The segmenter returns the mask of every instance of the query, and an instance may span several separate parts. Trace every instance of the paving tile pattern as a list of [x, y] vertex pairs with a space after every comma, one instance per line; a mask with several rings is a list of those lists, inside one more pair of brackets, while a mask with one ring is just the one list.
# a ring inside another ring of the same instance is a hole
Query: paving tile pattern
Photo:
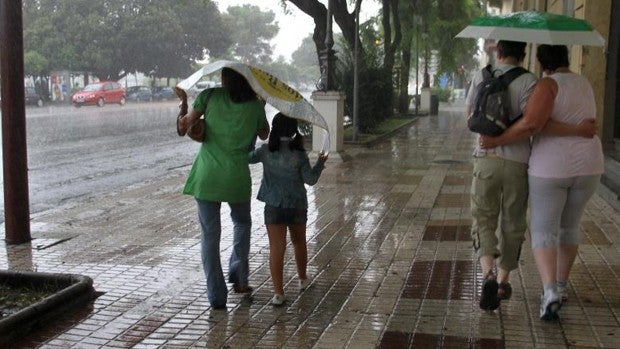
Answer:
[[[256, 288], [252, 298], [230, 294], [226, 311], [211, 309], [207, 303], [200, 259], [200, 237], [194, 200], [180, 194], [187, 168], [176, 169], [151, 182], [136, 185], [104, 197], [90, 198], [36, 215], [32, 218], [33, 243], [16, 246], [0, 245], [0, 268], [83, 274], [91, 277], [100, 296], [87, 308], [62, 316], [13, 346], [19, 348], [441, 348], [620, 348], [620, 215], [596, 195], [588, 205], [582, 224], [583, 241], [569, 284], [569, 303], [562, 308], [560, 322], [544, 323], [538, 319], [540, 284], [527, 240], [524, 245], [519, 269], [512, 274], [513, 297], [493, 313], [480, 311], [477, 304], [481, 279], [471, 247], [469, 201], [473, 137], [464, 126], [460, 107], [443, 107], [439, 116], [422, 117], [401, 132], [370, 147], [346, 145], [346, 151], [352, 160], [342, 163], [329, 163], [318, 184], [309, 189], [308, 241], [310, 288], [299, 295], [292, 251], [287, 249], [285, 272], [287, 304], [279, 309], [267, 304], [272, 295], [268, 264], [268, 241], [262, 219], [262, 204], [254, 200], [252, 211], [254, 222], [250, 256], [251, 284]], [[231, 226], [226, 205], [223, 210], [222, 259], [227, 260], [231, 250]], [[260, 182], [261, 166], [252, 167], [254, 194]]]

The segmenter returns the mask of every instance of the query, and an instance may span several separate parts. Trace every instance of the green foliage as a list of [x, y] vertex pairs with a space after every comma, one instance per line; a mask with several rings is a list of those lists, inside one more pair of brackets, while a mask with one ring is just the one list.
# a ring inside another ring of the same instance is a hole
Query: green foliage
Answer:
[[286, 62], [283, 56], [279, 56], [275, 61], [264, 64], [258, 64], [257, 66], [271, 73], [276, 76], [280, 79], [293, 87], [298, 87], [303, 84], [301, 80], [297, 70], [293, 69], [290, 64]]
[[438, 75], [445, 73], [452, 73], [458, 70], [462, 65], [467, 68], [475, 66], [476, 63], [474, 57], [478, 49], [476, 39], [467, 39], [455, 38], [455, 35], [468, 25], [473, 19], [484, 14], [480, 1], [476, 0], [456, 0], [454, 1], [432, 1], [432, 12], [435, 14], [429, 24], [430, 29], [432, 49], [437, 50], [437, 57], [439, 58]]
[[117, 79], [130, 72], [139, 71], [159, 77], [183, 76], [189, 73], [192, 62], [203, 58], [205, 53], [221, 57], [231, 44], [231, 39], [214, 2], [207, 0], [187, 0], [179, 1], [157, 0], [24, 0], [24, 40], [25, 52], [35, 51], [48, 60], [47, 73], [52, 70], [66, 70], [90, 72], [101, 79]]
[[271, 61], [271, 57], [272, 52], [270, 42], [277, 34], [279, 29], [275, 20], [275, 13], [272, 11], [262, 12], [258, 6], [247, 4], [239, 6], [234, 6], [228, 7], [227, 12], [224, 16], [226, 27], [230, 29], [230, 35], [233, 43], [230, 50], [230, 54], [236, 59], [250, 64], [265, 63]]
[[318, 59], [314, 42], [312, 38], [312, 34], [310, 34], [303, 39], [298, 49], [292, 53], [292, 59], [295, 65], [307, 67], [310, 66], [316, 67]]
[[26, 75], [35, 76], [42, 75], [49, 70], [49, 61], [42, 55], [35, 51], [29, 51], [24, 53], [24, 72]]
[[[358, 131], [364, 133], [372, 133], [377, 126], [384, 120], [392, 115], [392, 102], [393, 90], [390, 73], [371, 59], [364, 59], [360, 57], [359, 70], [358, 75], [359, 81], [358, 122], [357, 120]], [[338, 79], [346, 95], [345, 104], [345, 115], [353, 116], [353, 105], [354, 65], [353, 52], [345, 46], [344, 51], [339, 57]]]
[[316, 47], [312, 38], [312, 34], [304, 38], [298, 49], [292, 53], [292, 60], [291, 69], [295, 70], [298, 78], [299, 84], [303, 84], [314, 87], [320, 76], [320, 71]]
[[432, 95], [436, 95], [437, 96], [439, 101], [443, 102], [447, 102], [449, 101], [452, 94], [452, 89], [448, 88], [433, 87], [431, 90]]
[[381, 33], [377, 29], [379, 26], [379, 17], [374, 17], [369, 20], [360, 24], [360, 38], [362, 45], [360, 52], [364, 52], [363, 58], [368, 66], [379, 66], [383, 63], [384, 49], [382, 42], [383, 38]]

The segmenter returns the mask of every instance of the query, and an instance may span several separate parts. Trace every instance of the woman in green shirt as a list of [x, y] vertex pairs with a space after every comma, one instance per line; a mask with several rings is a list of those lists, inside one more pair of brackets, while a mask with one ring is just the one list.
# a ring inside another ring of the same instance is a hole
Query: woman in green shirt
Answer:
[[223, 68], [222, 73], [222, 87], [202, 91], [194, 101], [192, 110], [179, 121], [182, 134], [204, 114], [205, 124], [205, 139], [197, 155], [182, 193], [194, 196], [197, 202], [199, 219], [202, 231], [201, 240], [201, 255], [207, 282], [207, 291], [210, 304], [214, 309], [225, 309], [228, 291], [222, 269], [220, 258], [220, 242], [221, 234], [220, 211], [222, 201], [230, 205], [233, 227], [233, 248], [229, 263], [229, 274], [228, 281], [233, 284], [234, 292], [247, 293], [253, 290], [248, 284], [249, 267], [248, 258], [250, 243], [251, 219], [250, 211], [251, 181], [247, 155], [248, 150], [256, 135], [264, 140], [268, 137], [269, 127], [263, 105], [242, 75], [229, 68]]

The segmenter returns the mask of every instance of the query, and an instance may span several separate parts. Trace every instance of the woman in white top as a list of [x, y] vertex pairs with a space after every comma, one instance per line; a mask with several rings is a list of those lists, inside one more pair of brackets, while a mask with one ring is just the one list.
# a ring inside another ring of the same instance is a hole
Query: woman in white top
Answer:
[[578, 250], [580, 220], [587, 202], [594, 193], [604, 170], [601, 141], [595, 134], [595, 123], [596, 107], [592, 87], [585, 78], [569, 70], [568, 51], [566, 46], [540, 45], [537, 50], [537, 58], [546, 76], [538, 82], [528, 102], [523, 118], [503, 134], [496, 138], [482, 137], [481, 144], [485, 149], [499, 144], [510, 143], [533, 135], [531, 155], [529, 161], [530, 227], [533, 253], [544, 289], [541, 297], [540, 314], [542, 320], [553, 320], [558, 318], [557, 313], [566, 297], [566, 283]]

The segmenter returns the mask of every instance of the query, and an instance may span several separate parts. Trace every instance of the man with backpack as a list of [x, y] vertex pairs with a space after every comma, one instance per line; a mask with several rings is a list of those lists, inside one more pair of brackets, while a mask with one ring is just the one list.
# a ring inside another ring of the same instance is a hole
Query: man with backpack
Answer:
[[[527, 165], [530, 153], [529, 138], [522, 141], [489, 149], [482, 149], [477, 144], [474, 153], [474, 165], [471, 191], [472, 237], [475, 251], [478, 256], [484, 279], [480, 297], [480, 308], [486, 310], [494, 310], [498, 308], [501, 300], [508, 300], [512, 293], [509, 277], [510, 272], [518, 267], [518, 262], [526, 228], [526, 216], [528, 196]], [[507, 85], [505, 99], [501, 101], [507, 109], [512, 120], [523, 113], [527, 101], [537, 80], [536, 76], [526, 70], [517, 74], [513, 71]], [[497, 44], [497, 64], [489, 68], [494, 78], [498, 77], [520, 66], [525, 56], [526, 43], [500, 40]], [[466, 100], [466, 117], [470, 118], [473, 112], [483, 103], [482, 98], [478, 98], [489, 84], [483, 71], [479, 71], [472, 80]], [[488, 107], [487, 113], [499, 112], [499, 108]], [[499, 223], [499, 239], [495, 232]], [[497, 276], [494, 271], [497, 257]]]

